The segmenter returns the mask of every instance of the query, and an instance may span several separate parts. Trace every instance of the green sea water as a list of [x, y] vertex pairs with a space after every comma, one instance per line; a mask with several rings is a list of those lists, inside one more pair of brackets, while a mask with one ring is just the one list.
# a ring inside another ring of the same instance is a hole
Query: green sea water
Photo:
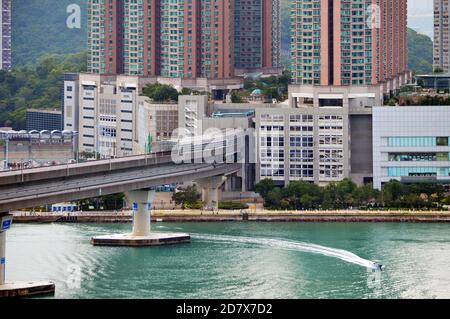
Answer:
[[[56, 285], [56, 298], [450, 298], [450, 224], [382, 223], [269, 223], [238, 222], [234, 223], [156, 223], [152, 225], [153, 231], [188, 232], [193, 236], [190, 244], [146, 248], [92, 247], [89, 241], [92, 236], [131, 231], [131, 224], [15, 224], [7, 234], [7, 281], [20, 280], [53, 280]], [[374, 272], [370, 267], [371, 261], [380, 261], [387, 267], [381, 272]]]

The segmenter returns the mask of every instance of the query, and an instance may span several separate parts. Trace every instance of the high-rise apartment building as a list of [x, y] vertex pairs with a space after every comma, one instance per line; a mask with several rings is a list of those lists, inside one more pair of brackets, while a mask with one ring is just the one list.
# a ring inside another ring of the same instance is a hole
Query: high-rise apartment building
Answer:
[[234, 76], [233, 41], [234, 31], [233, 16], [234, 0], [136, 0], [88, 0], [88, 45], [89, 54], [88, 69], [90, 73], [156, 76], [190, 79], [202, 78], [215, 79], [226, 79]]
[[261, 140], [260, 148], [261, 164], [258, 178], [276, 176], [280, 182], [299, 179], [324, 184], [350, 177], [359, 184], [372, 182], [371, 139], [371, 113], [373, 107], [382, 105], [385, 95], [395, 91], [410, 80], [411, 76], [407, 62], [407, 0], [294, 0], [291, 6], [291, 70], [293, 83], [289, 88], [288, 114], [278, 114], [273, 119], [271, 114], [261, 114], [261, 127], [273, 125], [277, 120], [282, 124], [277, 124], [284, 133], [280, 135], [283, 145], [278, 153], [272, 151], [273, 140], [268, 132], [266, 141]]
[[10, 70], [12, 66], [11, 59], [11, 0], [0, 0], [0, 70]]
[[280, 0], [235, 0], [234, 21], [234, 47], [235, 65], [236, 71], [242, 70], [245, 71], [265, 71], [271, 69], [275, 70], [281, 68], [280, 59]]
[[384, 91], [394, 90], [406, 81], [409, 76], [407, 61], [407, 0], [294, 0], [291, 8], [292, 66], [292, 75], [294, 84], [329, 86], [371, 85], [384, 84]]
[[450, 16], [449, 7], [450, 3], [449, 0], [434, 0], [434, 37], [433, 64], [433, 69], [440, 69], [446, 73], [450, 72]]

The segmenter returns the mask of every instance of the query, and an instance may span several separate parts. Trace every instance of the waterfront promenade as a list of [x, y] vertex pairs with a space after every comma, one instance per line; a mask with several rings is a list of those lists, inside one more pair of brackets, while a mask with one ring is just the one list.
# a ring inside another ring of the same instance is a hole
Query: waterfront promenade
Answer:
[[[409, 211], [405, 210], [393, 211], [381, 211], [341, 210], [319, 211], [271, 211], [259, 209], [255, 211], [241, 210], [232, 211], [226, 210], [221, 210], [214, 212], [210, 211], [192, 210], [156, 210], [152, 212], [152, 221], [157, 222], [206, 222], [229, 221], [250, 221], [273, 222], [450, 222], [450, 211]], [[125, 211], [115, 212], [83, 212], [61, 213], [39, 212], [24, 212], [22, 211], [12, 212], [14, 216], [14, 223], [43, 223], [62, 222], [85, 223], [123, 223], [132, 222], [132, 211]]]

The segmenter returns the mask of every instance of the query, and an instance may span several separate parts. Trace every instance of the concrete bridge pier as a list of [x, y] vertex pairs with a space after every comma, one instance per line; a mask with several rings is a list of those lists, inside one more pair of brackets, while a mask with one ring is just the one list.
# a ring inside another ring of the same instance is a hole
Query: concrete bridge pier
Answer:
[[202, 189], [202, 200], [204, 203], [204, 208], [211, 210], [218, 210], [220, 197], [220, 191], [219, 189], [223, 184], [226, 180], [226, 176], [215, 176], [211, 177], [208, 177], [196, 180], [196, 182]]
[[151, 231], [151, 206], [155, 196], [155, 190], [138, 190], [129, 192], [128, 197], [133, 206], [133, 223], [132, 236], [149, 236]]
[[6, 282], [6, 232], [10, 227], [12, 223], [12, 215], [4, 213], [0, 213], [0, 298], [9, 297], [22, 297], [54, 294], [55, 290], [55, 286], [53, 282]]
[[0, 231], [0, 286], [5, 284], [6, 268], [6, 231]]
[[169, 233], [151, 232], [151, 214], [152, 204], [155, 194], [155, 189], [143, 189], [139, 190], [129, 191], [128, 196], [132, 204], [133, 210], [133, 221], [132, 232], [127, 234], [117, 234], [102, 236], [98, 236], [92, 237], [91, 242], [94, 246], [157, 246], [161, 245], [185, 243], [190, 242], [190, 235], [183, 233]]

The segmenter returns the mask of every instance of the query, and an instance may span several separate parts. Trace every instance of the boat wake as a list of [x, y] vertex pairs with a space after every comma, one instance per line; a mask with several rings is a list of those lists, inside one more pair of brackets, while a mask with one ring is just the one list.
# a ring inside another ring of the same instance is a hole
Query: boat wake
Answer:
[[377, 269], [375, 262], [362, 258], [350, 252], [345, 250], [332, 248], [308, 243], [298, 242], [280, 239], [244, 237], [236, 236], [201, 234], [191, 234], [191, 238], [209, 241], [231, 243], [249, 244], [278, 249], [285, 250], [306, 252], [318, 254], [330, 257], [337, 258], [346, 262], [354, 264], [371, 269]]

